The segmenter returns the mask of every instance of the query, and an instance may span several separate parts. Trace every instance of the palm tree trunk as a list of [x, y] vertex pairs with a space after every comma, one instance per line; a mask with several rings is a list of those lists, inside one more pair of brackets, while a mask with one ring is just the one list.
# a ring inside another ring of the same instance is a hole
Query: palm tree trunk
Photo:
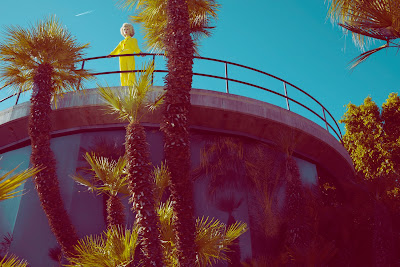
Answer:
[[166, 88], [164, 117], [161, 128], [164, 133], [164, 138], [165, 144], [164, 149], [166, 162], [171, 173], [171, 181], [170, 186], [171, 196], [175, 215], [174, 226], [177, 239], [178, 258], [180, 266], [195, 266], [196, 255], [195, 238], [195, 234], [196, 230], [195, 225], [193, 205], [193, 183], [190, 178], [190, 152], [188, 126], [188, 120], [190, 105], [190, 93], [193, 71], [192, 71], [194, 48], [193, 41], [190, 34], [188, 6], [186, 0], [168, 0], [167, 5], [167, 37], [164, 41], [166, 47], [167, 63], [168, 73], [165, 80]]
[[125, 224], [125, 220], [124, 207], [121, 201], [117, 195], [107, 195], [107, 227], [118, 226], [122, 226]]
[[44, 168], [34, 178], [41, 205], [48, 219], [50, 227], [60, 245], [65, 253], [70, 254], [74, 253], [74, 245], [77, 244], [78, 237], [70, 219], [64, 207], [63, 201], [61, 197], [58, 180], [56, 172], [56, 161], [53, 152], [50, 147], [50, 142], [51, 122], [50, 117], [51, 111], [52, 83], [51, 75], [53, 70], [51, 66], [47, 64], [41, 64], [38, 68], [34, 78], [34, 88], [31, 99], [31, 106], [29, 122], [29, 133], [31, 140], [32, 151], [31, 160], [33, 167], [38, 168]]
[[151, 165], [149, 157], [149, 146], [146, 139], [146, 134], [143, 126], [138, 123], [131, 122], [127, 127], [126, 132], [125, 148], [127, 157], [128, 183], [128, 188], [131, 194], [132, 210], [136, 212], [136, 222], [139, 228], [139, 234], [142, 241], [142, 249], [144, 256], [144, 266], [163, 266], [163, 256], [161, 248], [159, 220], [155, 207], [154, 192], [154, 183], [151, 178]]

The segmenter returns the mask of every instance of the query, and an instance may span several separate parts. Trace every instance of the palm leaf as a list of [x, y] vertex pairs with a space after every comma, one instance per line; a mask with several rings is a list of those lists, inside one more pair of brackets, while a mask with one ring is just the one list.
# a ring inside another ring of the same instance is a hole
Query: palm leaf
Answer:
[[352, 60], [353, 63], [350, 68], [352, 69], [359, 65], [359, 64], [363, 62], [373, 54], [379, 51], [389, 47], [388, 43], [379, 47], [365, 52], [361, 54]]
[[[119, 0], [118, 3], [119, 7], [129, 10], [135, 9], [135, 15], [131, 16], [131, 20], [136, 23], [142, 23], [144, 31], [145, 44], [150, 50], [162, 52], [165, 51], [165, 47], [164, 40], [167, 38], [165, 30], [167, 25], [167, 17], [166, 10], [167, 0], [155, 0], [151, 1], [145, 0]], [[198, 55], [198, 44], [201, 38], [209, 36], [212, 28], [211, 23], [217, 19], [217, 12], [220, 6], [213, 0], [189, 0], [188, 2], [190, 28], [192, 37], [195, 44], [195, 50]]]
[[120, 192], [127, 192], [126, 185], [127, 187], [127, 177], [125, 169], [127, 162], [125, 157], [120, 157], [117, 161], [113, 160], [103, 157], [99, 157], [94, 153], [87, 152], [84, 157], [90, 166], [90, 173], [92, 174], [92, 178], [93, 182], [91, 182], [79, 175], [72, 176], [73, 179], [78, 183], [84, 186], [88, 187], [88, 190], [93, 191], [97, 191], [100, 193], [107, 193], [111, 195], [115, 195]]
[[127, 266], [134, 261], [135, 251], [138, 244], [138, 233], [137, 228], [128, 229], [117, 226], [111, 227], [100, 235], [96, 236], [87, 236], [80, 240], [75, 247], [77, 253], [72, 257], [67, 258], [70, 263], [71, 264], [65, 265], [70, 267], [74, 266], [85, 267], [104, 267]]
[[165, 191], [169, 185], [170, 179], [170, 173], [167, 167], [167, 165], [162, 162], [160, 166], [155, 168], [152, 175], [154, 179], [156, 185], [154, 194], [155, 196], [155, 204], [159, 206], [162, 200]]
[[154, 64], [151, 62], [146, 65], [144, 65], [133, 86], [129, 86], [125, 91], [116, 91], [106, 87], [99, 86], [98, 90], [100, 95], [103, 99], [109, 112], [117, 115], [119, 120], [127, 120], [130, 122], [138, 122], [148, 111], [152, 111], [162, 103], [162, 97], [157, 98], [155, 102], [150, 101], [149, 93], [153, 91], [152, 82], [152, 78], [154, 70]]
[[5, 267], [27, 267], [28, 265], [27, 261], [26, 260], [22, 260], [18, 259], [18, 257], [12, 254], [9, 256], [6, 254], [0, 261], [0, 266]]
[[220, 261], [229, 261], [228, 257], [226, 253], [229, 251], [229, 246], [233, 244], [233, 241], [237, 239], [242, 234], [247, 231], [247, 226], [245, 223], [237, 222], [231, 226], [227, 229], [225, 224], [216, 219], [210, 219], [202, 217], [201, 219], [197, 219], [196, 224], [196, 240], [195, 240], [198, 251], [197, 264], [200, 266], [205, 266], [212, 265]]
[[19, 196], [19, 194], [23, 191], [21, 190], [17, 191], [13, 191], [15, 190], [23, 184], [26, 180], [27, 179], [37, 174], [40, 170], [34, 169], [36, 168], [32, 168], [22, 171], [23, 172], [17, 174], [13, 174], [13, 172], [20, 166], [18, 166], [4, 174], [0, 177], [0, 201], [1, 201]]

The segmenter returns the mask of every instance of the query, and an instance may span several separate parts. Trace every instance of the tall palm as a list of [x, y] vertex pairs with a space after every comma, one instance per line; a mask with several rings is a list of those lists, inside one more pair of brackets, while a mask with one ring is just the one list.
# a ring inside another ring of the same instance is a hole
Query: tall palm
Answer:
[[372, 49], [363, 53], [354, 59], [354, 63], [352, 68], [358, 65], [374, 53], [386, 48], [393, 47], [399, 48], [400, 44], [394, 42], [394, 40], [400, 37], [400, 2], [396, 0], [330, 0], [330, 8], [328, 13], [332, 20], [338, 22], [340, 26], [352, 32], [354, 40], [362, 49], [366, 43], [367, 38], [371, 38], [381, 40], [386, 42], [385, 44], [377, 48]]
[[194, 243], [194, 233], [195, 227], [194, 220], [192, 184], [190, 177], [190, 158], [188, 124], [190, 105], [190, 91], [192, 83], [193, 67], [193, 60], [196, 49], [196, 41], [202, 36], [209, 34], [210, 24], [210, 18], [216, 18], [216, 11], [218, 7], [214, 0], [158, 0], [154, 1], [140, 0], [119, 0], [122, 6], [128, 8], [137, 7], [138, 11], [137, 15], [131, 18], [135, 22], [142, 22], [145, 31], [146, 45], [155, 50], [160, 50], [166, 53], [168, 73], [165, 79], [165, 109], [163, 113], [163, 123], [161, 128], [164, 133], [165, 144], [164, 149], [166, 161], [171, 171], [171, 190], [174, 208], [176, 212], [175, 229], [178, 236], [178, 247], [180, 252], [179, 261], [182, 266], [193, 266], [196, 259]]
[[31, 106], [29, 121], [29, 133], [32, 149], [31, 162], [34, 167], [43, 167], [43, 171], [39, 172], [34, 179], [42, 207], [48, 219], [50, 227], [65, 253], [72, 253], [78, 238], [76, 232], [64, 207], [60, 192], [56, 169], [56, 160], [50, 146], [51, 123], [50, 118], [52, 97], [55, 100], [65, 92], [77, 89], [77, 85], [81, 79], [86, 79], [90, 77], [86, 71], [76, 69], [75, 65], [83, 56], [82, 52], [89, 45], [80, 45], [60, 23], [55, 17], [49, 17], [26, 29], [18, 26], [6, 27], [4, 42], [0, 43], [0, 56], [2, 64], [0, 70], [0, 77], [11, 87], [22, 92], [32, 89]]
[[125, 220], [124, 207], [118, 195], [119, 192], [128, 194], [126, 189], [127, 179], [125, 168], [127, 163], [125, 158], [121, 157], [116, 161], [103, 157], [96, 156], [96, 154], [87, 152], [84, 157], [90, 166], [90, 172], [92, 175], [92, 181], [88, 181], [88, 180], [79, 175], [73, 176], [73, 179], [80, 184], [86, 186], [89, 190], [108, 195], [106, 206], [107, 214], [107, 226], [111, 227], [115, 225], [125, 225]]
[[99, 92], [105, 101], [111, 112], [118, 114], [119, 118], [125, 120], [130, 122], [126, 128], [125, 150], [127, 162], [128, 187], [131, 197], [132, 209], [136, 214], [136, 223], [139, 228], [139, 234], [142, 241], [142, 248], [145, 260], [145, 266], [163, 266], [160, 239], [159, 220], [156, 213], [153, 195], [154, 183], [151, 177], [151, 165], [149, 155], [149, 144], [147, 143], [145, 129], [140, 123], [141, 118], [150, 110], [152, 110], [162, 103], [162, 97], [157, 97], [155, 101], [151, 101], [148, 94], [153, 90], [152, 83], [152, 77], [154, 66], [150, 63], [136, 80], [133, 86], [129, 86], [125, 92], [116, 92], [108, 88], [99, 87]]

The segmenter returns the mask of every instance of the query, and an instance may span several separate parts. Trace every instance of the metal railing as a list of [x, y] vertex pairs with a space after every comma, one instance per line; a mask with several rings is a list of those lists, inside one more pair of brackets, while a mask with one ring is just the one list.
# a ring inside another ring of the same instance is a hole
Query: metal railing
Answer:
[[[225, 80], [225, 91], [227, 94], [231, 94], [229, 84], [232, 83], [242, 84], [253, 88], [257, 88], [268, 92], [283, 98], [286, 103], [286, 110], [292, 111], [290, 108], [290, 102], [296, 103], [316, 116], [324, 123], [327, 131], [332, 130], [341, 143], [343, 143], [342, 138], [342, 134], [339, 126], [332, 115], [319, 101], [303, 90], [291, 83], [278, 77], [263, 71], [243, 65], [222, 60], [204, 57], [196, 57], [194, 59], [222, 63], [224, 67], [225, 76], [220, 76], [194, 72], [193, 75], [222, 80]], [[264, 75], [272, 78], [278, 81], [282, 82], [282, 93], [268, 88], [244, 81], [231, 78], [228, 75], [228, 66], [234, 66]], [[152, 57], [153, 63], [156, 67], [155, 68], [154, 73], [168, 73], [167, 69], [157, 69], [156, 57], [164, 57], [164, 54], [148, 53], [142, 53], [138, 54], [115, 55], [111, 56], [103, 56], [87, 58], [82, 60], [81, 70], [83, 69], [86, 62], [100, 59], [125, 56], [148, 56]], [[289, 86], [296, 90], [308, 98], [312, 102], [316, 103], [320, 110], [319, 112], [314, 110], [307, 105], [291, 97], [289, 97], [287, 87]], [[91, 73], [93, 76], [108, 75], [106, 74], [141, 72], [141, 70], [135, 70], [129, 71], [112, 71]], [[17, 96], [16, 105], [17, 103], [21, 92], [19, 92], [0, 100], [0, 103], [12, 97]], [[327, 115], [334, 123], [334, 125], [328, 122]]]

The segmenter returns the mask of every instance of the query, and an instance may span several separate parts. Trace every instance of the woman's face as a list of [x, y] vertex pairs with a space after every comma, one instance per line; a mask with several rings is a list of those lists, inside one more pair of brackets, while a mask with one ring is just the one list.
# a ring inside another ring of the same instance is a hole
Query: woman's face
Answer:
[[123, 31], [125, 38], [127, 36], [131, 36], [131, 30], [129, 26], [125, 26], [123, 27]]

